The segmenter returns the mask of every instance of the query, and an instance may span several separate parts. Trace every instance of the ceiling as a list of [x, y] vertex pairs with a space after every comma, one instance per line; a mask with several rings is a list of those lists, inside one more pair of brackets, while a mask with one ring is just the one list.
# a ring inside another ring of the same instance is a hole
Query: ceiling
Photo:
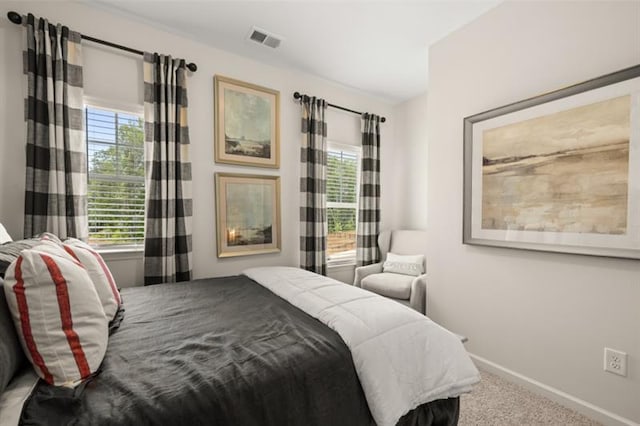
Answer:
[[[101, 6], [212, 46], [270, 64], [298, 69], [359, 90], [394, 103], [414, 97], [427, 90], [427, 47], [496, 5], [498, 1], [477, 0], [407, 1], [400, 0], [374, 1], [224, 1], [210, 0], [188, 1], [156, 1], [151, 8], [149, 1], [101, 0]], [[247, 40], [250, 29], [254, 25], [282, 37], [283, 41], [278, 49], [272, 49]]]

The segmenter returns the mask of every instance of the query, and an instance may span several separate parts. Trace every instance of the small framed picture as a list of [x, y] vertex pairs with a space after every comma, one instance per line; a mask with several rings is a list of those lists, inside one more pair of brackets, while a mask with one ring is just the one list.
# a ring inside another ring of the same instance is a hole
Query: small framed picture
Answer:
[[229, 257], [279, 252], [281, 248], [280, 213], [280, 177], [276, 176], [223, 173], [215, 173], [217, 222], [217, 249], [218, 257]]
[[214, 75], [215, 105], [215, 162], [222, 163], [273, 168], [279, 168], [279, 92], [274, 90], [222, 76]]

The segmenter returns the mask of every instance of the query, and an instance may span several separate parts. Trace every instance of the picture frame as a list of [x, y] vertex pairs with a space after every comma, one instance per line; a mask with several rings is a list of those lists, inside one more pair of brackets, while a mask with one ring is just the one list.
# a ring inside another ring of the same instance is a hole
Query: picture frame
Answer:
[[281, 248], [280, 189], [280, 176], [229, 173], [215, 173], [217, 232], [217, 256], [221, 258], [280, 252]]
[[215, 74], [214, 79], [215, 118], [214, 141], [215, 162], [239, 165], [270, 168], [279, 168], [280, 160], [280, 95], [279, 91]]
[[632, 67], [561, 89], [464, 118], [463, 243], [468, 244], [620, 258], [640, 259], [640, 64]]

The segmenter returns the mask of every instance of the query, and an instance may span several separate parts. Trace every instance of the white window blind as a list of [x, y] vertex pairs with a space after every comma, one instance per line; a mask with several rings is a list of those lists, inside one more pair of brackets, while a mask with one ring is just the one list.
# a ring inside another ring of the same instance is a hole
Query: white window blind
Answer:
[[94, 246], [112, 247], [117, 246], [133, 246], [142, 245], [144, 238], [144, 130], [142, 117], [138, 114], [86, 106], [86, 138], [87, 142], [89, 191], [88, 197], [89, 241]]
[[356, 227], [358, 207], [358, 202], [360, 151], [359, 147], [347, 146], [328, 142], [327, 175], [327, 215], [328, 225], [327, 252], [329, 264], [352, 262], [355, 258], [356, 238]]

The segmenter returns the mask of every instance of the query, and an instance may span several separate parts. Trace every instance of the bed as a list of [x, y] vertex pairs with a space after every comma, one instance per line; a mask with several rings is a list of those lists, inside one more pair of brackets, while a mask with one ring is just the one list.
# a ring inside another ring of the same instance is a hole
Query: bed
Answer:
[[[110, 336], [106, 355], [99, 372], [91, 379], [74, 389], [50, 386], [34, 376], [28, 364], [0, 398], [0, 423], [9, 424], [19, 416], [19, 424], [30, 425], [82, 424], [101, 425], [183, 424], [232, 425], [371, 425], [386, 423], [371, 404], [380, 405], [371, 394], [385, 389], [371, 389], [372, 379], [361, 371], [369, 361], [356, 358], [357, 351], [335, 312], [337, 304], [324, 297], [329, 286], [340, 298], [351, 297], [351, 286], [320, 280], [311, 285], [328, 307], [308, 308], [311, 293], [296, 286], [301, 274], [311, 274], [294, 268], [259, 268], [238, 276], [196, 280], [186, 283], [122, 289], [126, 313], [120, 327]], [[458, 374], [458, 380], [443, 393], [426, 395], [429, 402], [416, 404], [392, 422], [399, 425], [457, 425], [460, 393], [468, 392], [477, 379], [477, 371], [440, 360], [429, 375], [441, 378]], [[291, 281], [289, 292], [281, 293], [279, 282]], [[375, 303], [394, 303], [374, 296]], [[372, 386], [386, 387], [382, 381]]]

